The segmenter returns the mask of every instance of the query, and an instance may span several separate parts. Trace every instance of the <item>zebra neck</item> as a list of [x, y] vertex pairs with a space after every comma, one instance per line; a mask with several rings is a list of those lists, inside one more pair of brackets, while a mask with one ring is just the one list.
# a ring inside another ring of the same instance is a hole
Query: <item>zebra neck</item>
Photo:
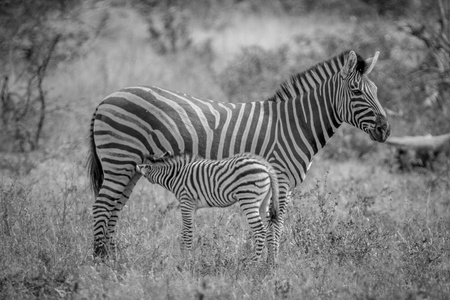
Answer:
[[307, 155], [311, 159], [320, 149], [324, 147], [340, 126], [342, 122], [339, 118], [335, 109], [336, 95], [338, 91], [333, 90], [332, 85], [333, 78], [326, 79], [320, 84], [313, 85], [308, 81], [308, 74], [297, 79], [292, 83], [302, 85], [297, 87], [297, 93], [289, 96], [285, 96], [283, 101], [278, 100], [273, 102], [274, 107], [277, 112], [277, 121], [279, 125], [278, 133], [284, 135], [280, 138], [290, 139], [292, 143], [307, 147]]
[[183, 169], [186, 164], [187, 163], [183, 161], [178, 159], [162, 163], [157, 163], [159, 164], [152, 167], [156, 168], [155, 170], [156, 175], [154, 179], [155, 183], [159, 184], [170, 191], [174, 192], [174, 189], [177, 184], [177, 180], [183, 176], [179, 176]]
[[162, 186], [176, 194], [176, 188], [180, 186], [179, 183], [180, 181], [184, 180], [188, 166], [201, 158], [197, 156], [189, 154], [182, 154], [177, 156], [168, 158], [163, 158], [162, 161], [156, 163], [151, 167], [156, 168], [155, 171], [156, 175], [154, 181], [158, 184]]
[[340, 126], [342, 122], [336, 110], [336, 105], [339, 101], [340, 81], [339, 72], [342, 58], [338, 57], [327, 62], [321, 64], [303, 73], [296, 75], [282, 85], [275, 95], [267, 101], [271, 104], [276, 125], [277, 142], [275, 153], [280, 157], [277, 161], [284, 164], [281, 168], [288, 170], [290, 180], [294, 180], [296, 185], [304, 180], [306, 173], [315, 154], [324, 147]]

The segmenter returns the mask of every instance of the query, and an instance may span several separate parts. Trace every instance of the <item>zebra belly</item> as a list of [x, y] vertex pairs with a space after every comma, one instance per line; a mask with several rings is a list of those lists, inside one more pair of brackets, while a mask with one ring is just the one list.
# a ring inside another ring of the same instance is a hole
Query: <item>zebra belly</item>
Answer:
[[228, 207], [232, 205], [236, 202], [234, 199], [226, 199], [219, 197], [207, 197], [204, 195], [198, 197], [196, 201], [197, 205], [197, 209], [209, 207], [222, 207], [220, 208]]

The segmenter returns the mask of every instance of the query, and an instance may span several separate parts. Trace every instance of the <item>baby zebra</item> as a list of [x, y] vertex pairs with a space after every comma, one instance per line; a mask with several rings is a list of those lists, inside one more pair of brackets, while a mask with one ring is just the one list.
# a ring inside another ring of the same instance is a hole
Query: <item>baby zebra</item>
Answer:
[[[267, 226], [262, 223], [266, 218], [270, 202], [270, 196], [272, 196], [271, 207], [269, 215], [272, 220], [278, 221], [279, 208], [278, 199], [278, 184], [277, 175], [271, 164], [261, 157], [251, 154], [244, 153], [221, 160], [210, 160], [186, 154], [172, 157], [148, 158], [149, 163], [137, 165], [137, 171], [141, 173], [152, 183], [157, 183], [175, 194], [180, 203], [183, 224], [182, 233], [182, 247], [188, 250], [192, 249], [193, 231], [193, 219], [196, 210], [203, 207], [227, 207], [238, 202], [252, 230], [255, 243], [255, 255], [252, 260], [259, 260], [267, 235]], [[275, 232], [271, 232], [272, 239], [268, 241], [268, 259], [271, 264], [275, 264], [277, 243]]]

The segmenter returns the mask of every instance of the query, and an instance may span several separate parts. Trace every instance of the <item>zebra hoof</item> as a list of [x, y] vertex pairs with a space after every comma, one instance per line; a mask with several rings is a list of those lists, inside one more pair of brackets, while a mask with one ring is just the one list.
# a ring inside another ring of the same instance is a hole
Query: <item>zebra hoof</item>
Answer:
[[108, 256], [108, 250], [105, 244], [103, 243], [95, 243], [94, 246], [94, 254], [93, 252], [94, 258], [104, 258]]
[[253, 263], [257, 263], [257, 262], [261, 261], [261, 255], [253, 255], [250, 261]]

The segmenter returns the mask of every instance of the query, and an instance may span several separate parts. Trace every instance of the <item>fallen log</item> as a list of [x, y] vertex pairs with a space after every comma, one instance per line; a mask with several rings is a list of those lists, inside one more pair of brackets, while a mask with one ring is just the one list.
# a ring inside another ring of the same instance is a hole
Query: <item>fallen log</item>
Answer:
[[398, 165], [398, 168], [403, 171], [410, 171], [415, 167], [427, 168], [433, 170], [433, 163], [441, 153], [450, 154], [450, 133], [437, 136], [428, 135], [422, 136], [389, 137], [386, 142], [386, 143], [395, 147], [396, 148], [395, 155], [395, 159]]
[[393, 145], [398, 147], [402, 147], [414, 149], [419, 150], [417, 149], [437, 151], [443, 150], [443, 148], [450, 147], [450, 133], [437, 136], [428, 135], [424, 136], [413, 136], [393, 137], [389, 137], [386, 141], [387, 144]]

